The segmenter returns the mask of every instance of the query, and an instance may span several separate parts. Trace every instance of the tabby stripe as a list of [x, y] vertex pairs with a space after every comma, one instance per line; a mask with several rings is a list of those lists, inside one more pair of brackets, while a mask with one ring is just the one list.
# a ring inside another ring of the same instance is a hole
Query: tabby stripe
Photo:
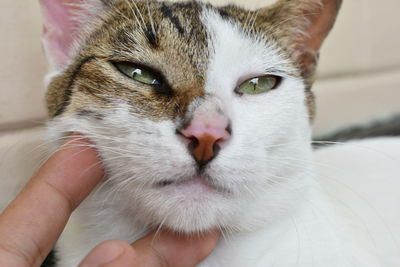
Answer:
[[147, 24], [144, 30], [145, 35], [148, 41], [152, 46], [153, 48], [157, 48], [158, 44], [158, 40], [156, 35], [151, 25]]
[[71, 96], [72, 94], [72, 89], [75, 83], [76, 78], [79, 74], [83, 65], [92, 60], [96, 57], [92, 56], [91, 56], [82, 59], [78, 62], [77, 67], [72, 71], [70, 79], [67, 88], [65, 89], [64, 98], [63, 102], [59, 109], [55, 112], [54, 117], [55, 117], [61, 114], [65, 111], [65, 108], [69, 105]]
[[161, 11], [164, 17], [168, 18], [176, 28], [181, 35], [184, 35], [185, 31], [181, 24], [181, 23], [179, 20], [179, 18], [173, 15], [173, 9], [164, 4], [163, 4], [161, 8]]

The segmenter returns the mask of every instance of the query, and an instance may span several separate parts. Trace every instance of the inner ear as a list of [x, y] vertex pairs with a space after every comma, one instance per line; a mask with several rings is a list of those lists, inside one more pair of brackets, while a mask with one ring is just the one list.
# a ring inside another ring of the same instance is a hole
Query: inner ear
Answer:
[[93, 21], [99, 18], [104, 11], [106, 6], [102, 0], [40, 0], [42, 11], [44, 24], [43, 41], [44, 47], [51, 69], [54, 70], [62, 69], [66, 65], [67, 65], [73, 53], [74, 46], [78, 44], [78, 40], [82, 39], [83, 28], [85, 27]]
[[309, 26], [307, 26], [305, 30], [306, 34], [303, 41], [303, 46], [312, 51], [318, 51], [326, 37], [332, 28], [334, 24], [337, 14], [341, 5], [341, 0], [322, 0], [320, 4], [313, 8], [315, 9], [310, 11], [309, 15], [305, 14], [309, 21]]

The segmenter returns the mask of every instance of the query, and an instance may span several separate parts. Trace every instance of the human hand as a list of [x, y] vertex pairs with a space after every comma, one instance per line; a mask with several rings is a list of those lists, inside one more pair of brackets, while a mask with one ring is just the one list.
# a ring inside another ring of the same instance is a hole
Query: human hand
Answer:
[[123, 266], [140, 267], [144, 266], [149, 267], [162, 267], [166, 266], [177, 267], [192, 267], [199, 263], [211, 253], [218, 241], [219, 233], [215, 231], [201, 236], [188, 236], [165, 232], [157, 233], [152, 233], [141, 239], [131, 245], [117, 240], [104, 242], [92, 250], [78, 267], [93, 267], [97, 266], [108, 267], [118, 267]]
[[[32, 178], [22, 191], [16, 198], [0, 215], [0, 266], [40, 266], [56, 242], [64, 228], [73, 210], [86, 198], [103, 176], [103, 170], [95, 150], [89, 146], [90, 142], [78, 136], [78, 138], [71, 138], [60, 150], [53, 154]], [[125, 243], [121, 241], [107, 241], [96, 247], [83, 261], [80, 266], [194, 266], [207, 256], [212, 250], [216, 244], [219, 236], [217, 232], [206, 234], [201, 238], [182, 236], [170, 233], [160, 232], [154, 239], [154, 232], [131, 245]]]

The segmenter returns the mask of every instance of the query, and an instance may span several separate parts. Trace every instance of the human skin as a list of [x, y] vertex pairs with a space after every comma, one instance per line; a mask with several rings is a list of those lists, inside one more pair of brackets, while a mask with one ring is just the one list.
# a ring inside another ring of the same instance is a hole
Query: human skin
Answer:
[[[44, 163], [20, 193], [0, 215], [0, 266], [40, 266], [57, 241], [71, 214], [89, 194], [102, 179], [104, 172], [96, 151], [90, 146], [90, 142], [78, 134], [69, 138], [67, 142]], [[218, 241], [219, 235], [218, 231], [212, 231], [201, 236], [187, 236], [165, 231], [161, 231], [157, 233], [152, 232], [143, 238], [132, 244], [117, 240], [107, 241], [94, 248], [83, 261], [80, 266], [86, 267], [91, 266], [146, 266], [153, 267], [160, 266], [189, 267], [194, 266], [210, 254]]]

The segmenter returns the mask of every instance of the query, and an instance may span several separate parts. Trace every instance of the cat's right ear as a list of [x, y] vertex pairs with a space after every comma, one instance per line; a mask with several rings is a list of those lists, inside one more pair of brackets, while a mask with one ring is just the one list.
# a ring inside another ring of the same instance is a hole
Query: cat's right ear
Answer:
[[39, 0], [42, 9], [44, 25], [43, 38], [43, 45], [50, 67], [51, 71], [57, 71], [64, 68], [68, 64], [71, 57], [79, 44], [79, 40], [83, 37], [80, 36], [83, 27], [87, 24], [88, 20], [94, 19], [105, 9], [105, 5], [102, 0]]
[[318, 55], [321, 45], [331, 29], [334, 23], [342, 2], [342, 0], [278, 0], [275, 4], [261, 10], [260, 14], [266, 18], [264, 28], [269, 29], [272, 33], [277, 35], [286, 50], [297, 63], [301, 69], [304, 79], [312, 79], [318, 59]]

